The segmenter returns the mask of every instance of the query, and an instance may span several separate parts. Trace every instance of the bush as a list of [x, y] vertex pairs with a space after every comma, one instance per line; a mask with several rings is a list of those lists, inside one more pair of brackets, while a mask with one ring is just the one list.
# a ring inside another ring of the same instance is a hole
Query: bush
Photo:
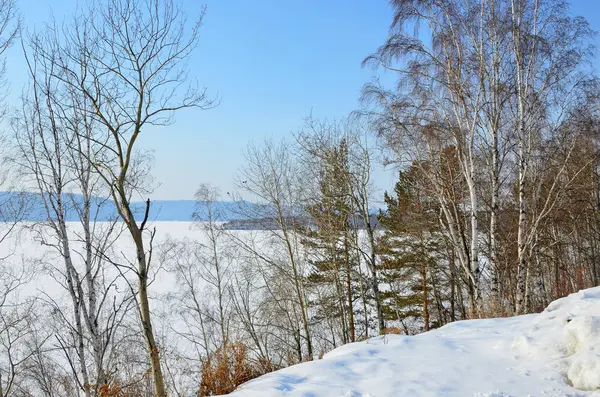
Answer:
[[383, 328], [385, 329], [381, 330], [380, 335], [386, 335], [391, 334], [400, 335], [405, 333], [400, 329], [395, 327], [391, 327], [389, 328]]
[[199, 396], [212, 396], [230, 393], [234, 391], [238, 386], [268, 371], [271, 366], [264, 363], [261, 364], [259, 369], [251, 364], [249, 360], [246, 346], [240, 342], [236, 342], [227, 345], [210, 355], [203, 364], [200, 387], [198, 393]]

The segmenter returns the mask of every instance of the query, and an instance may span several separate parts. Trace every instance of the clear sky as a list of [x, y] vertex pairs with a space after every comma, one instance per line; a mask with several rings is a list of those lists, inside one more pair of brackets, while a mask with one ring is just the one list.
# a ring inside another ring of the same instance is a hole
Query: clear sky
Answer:
[[[249, 141], [290, 135], [302, 126], [303, 118], [310, 114], [331, 119], [341, 118], [359, 107], [358, 99], [362, 85], [371, 79], [375, 72], [361, 68], [361, 61], [383, 43], [387, 36], [392, 14], [387, 0], [209, 0], [205, 1], [183, 0], [185, 9], [195, 16], [202, 4], [206, 4], [207, 10], [198, 48], [190, 64], [191, 74], [213, 94], [220, 97], [221, 103], [217, 108], [206, 111], [189, 110], [177, 115], [175, 124], [157, 131], [148, 132], [140, 143], [155, 152], [154, 176], [160, 184], [153, 195], [152, 199], [192, 199], [198, 183], [211, 183], [225, 191], [232, 190], [233, 176], [244, 163], [242, 152]], [[77, 3], [73, 0], [20, 0], [19, 5], [25, 26], [30, 29], [49, 20], [51, 13], [59, 20], [68, 15]], [[7, 66], [13, 99], [24, 84], [23, 62], [19, 47], [15, 46], [11, 50]], [[587, 16], [595, 30], [600, 30], [600, 0], [572, 0], [572, 13]], [[376, 183], [381, 190], [392, 188], [394, 181], [394, 172], [377, 172]]]

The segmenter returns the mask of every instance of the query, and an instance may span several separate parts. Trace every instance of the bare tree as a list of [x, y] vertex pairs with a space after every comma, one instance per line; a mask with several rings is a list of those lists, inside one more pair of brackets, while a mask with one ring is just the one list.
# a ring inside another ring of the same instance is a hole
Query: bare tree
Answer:
[[[22, 381], [21, 376], [27, 362], [33, 351], [27, 348], [25, 341], [29, 338], [31, 331], [31, 324], [34, 319], [35, 300], [25, 296], [21, 297], [22, 287], [32, 280], [35, 272], [35, 266], [25, 267], [13, 262], [10, 254], [0, 258], [0, 396], [16, 395]], [[0, 87], [5, 91], [0, 97], [0, 118], [4, 118], [6, 111], [4, 101], [8, 91], [5, 78], [6, 66], [4, 55], [7, 50], [13, 43], [20, 32], [20, 23], [17, 13], [16, 0], [0, 0]], [[22, 220], [26, 214], [27, 208], [27, 199], [26, 195], [7, 192], [0, 195], [0, 244], [6, 246], [9, 238], [15, 231], [18, 222]], [[2, 133], [0, 137], [0, 185], [6, 190], [12, 183], [9, 164], [4, 157], [11, 153], [5, 153], [3, 149], [9, 147], [5, 141], [9, 135]]]
[[[6, 73], [6, 60], [4, 56], [6, 51], [10, 48], [19, 34], [21, 29], [16, 0], [0, 0], [0, 82], [0, 86], [3, 90], [3, 94], [0, 95], [0, 102], [3, 104], [0, 107], [0, 116], [4, 116], [6, 113], [6, 109], [4, 101], [8, 92], [7, 88]], [[0, 178], [0, 183], [3, 182]]]
[[[117, 272], [108, 272], [106, 259], [110, 249], [120, 232], [115, 216], [111, 219], [101, 218], [108, 200], [97, 198], [103, 194], [101, 180], [97, 175], [89, 159], [97, 149], [94, 120], [83, 109], [89, 106], [88, 99], [64, 83], [59, 65], [57, 44], [53, 40], [52, 31], [29, 38], [29, 49], [26, 53], [31, 80], [31, 87], [23, 98], [22, 114], [13, 120], [15, 151], [12, 161], [19, 167], [20, 175], [37, 189], [44, 211], [45, 222], [33, 226], [41, 243], [55, 250], [62, 259], [64, 267], [55, 269], [59, 277], [55, 280], [66, 289], [70, 296], [72, 315], [68, 315], [59, 304], [53, 304], [53, 310], [61, 314], [61, 321], [71, 329], [66, 337], [58, 332], [57, 340], [72, 368], [75, 382], [87, 396], [95, 395], [110, 382], [107, 361], [114, 336], [129, 305], [130, 298], [113, 293], [119, 277]], [[68, 225], [68, 219], [73, 217], [79, 220], [80, 232], [77, 225]]]
[[[516, 313], [524, 313], [528, 306], [527, 279], [528, 268], [526, 251], [530, 248], [538, 219], [527, 219], [528, 205], [527, 194], [531, 160], [542, 133], [553, 135], [573, 109], [586, 103], [585, 98], [589, 97], [586, 91], [590, 88], [591, 76], [583, 68], [590, 56], [591, 45], [588, 41], [593, 33], [585, 19], [568, 17], [568, 2], [560, 0], [543, 1], [535, 0], [511, 0], [510, 5], [511, 27], [510, 31], [512, 63], [516, 77], [515, 86], [515, 111], [519, 192], [518, 199], [519, 220], [517, 237], [518, 251], [517, 286], [515, 307]], [[562, 148], [568, 152], [572, 149]]]
[[196, 207], [192, 217], [194, 221], [193, 228], [201, 232], [198, 239], [185, 238], [180, 240], [172, 238], [162, 244], [160, 261], [174, 275], [179, 288], [171, 294], [172, 311], [180, 321], [171, 326], [174, 333], [183, 340], [183, 345], [192, 347], [181, 349], [179, 353], [183, 361], [189, 363], [189, 371], [197, 375], [194, 383], [201, 374], [199, 363], [205, 364], [217, 351], [226, 358], [233, 330], [231, 299], [231, 280], [235, 256], [235, 251], [221, 222], [223, 215], [218, 201], [219, 193], [217, 189], [209, 185], [201, 184], [196, 195]]
[[197, 227], [202, 230], [207, 239], [206, 252], [200, 259], [200, 265], [203, 269], [200, 277], [213, 289], [217, 304], [216, 315], [211, 316], [218, 324], [220, 335], [219, 347], [225, 349], [229, 342], [230, 324], [230, 306], [227, 292], [230, 288], [231, 282], [231, 270], [234, 254], [232, 245], [227, 246], [226, 234], [221, 223], [224, 215], [219, 206], [220, 194], [218, 188], [201, 183], [195, 195], [196, 207], [192, 217], [197, 223]]
[[6, 397], [19, 394], [16, 391], [25, 386], [25, 378], [24, 374], [29, 364], [30, 357], [35, 353], [35, 349], [30, 348], [27, 342], [30, 338], [33, 329], [32, 324], [35, 318], [36, 303], [34, 298], [23, 295], [23, 287], [33, 279], [35, 268], [31, 267], [27, 269], [4, 259], [0, 263], [0, 397]]
[[148, 284], [153, 234], [145, 241], [146, 227], [150, 204], [149, 200], [141, 223], [137, 222], [131, 201], [133, 193], [145, 192], [144, 179], [148, 169], [142, 166], [144, 158], [135, 150], [143, 129], [171, 124], [176, 111], [187, 108], [207, 109], [214, 103], [206, 97], [205, 90], [193, 86], [183, 87], [187, 80], [185, 62], [192, 53], [197, 43], [199, 30], [204, 10], [189, 28], [183, 10], [172, 0], [110, 0], [77, 15], [73, 23], [65, 28], [62, 37], [55, 38], [56, 48], [46, 48], [41, 56], [48, 59], [55, 58], [59, 61], [55, 73], [82, 102], [82, 109], [102, 133], [95, 136], [96, 150], [87, 157], [95, 172], [102, 178], [135, 245], [136, 259], [131, 262], [130, 270], [135, 272], [138, 284], [138, 309], [150, 360], [156, 396], [166, 396], [166, 390], [160, 362], [160, 350], [153, 333], [148, 294]]
[[258, 361], [271, 367], [264, 370], [276, 368], [281, 364], [282, 360], [278, 363], [275, 363], [275, 356], [282, 351], [276, 352], [271, 352], [271, 341], [278, 337], [269, 329], [277, 327], [274, 321], [267, 320], [270, 314], [262, 303], [264, 298], [262, 285], [261, 280], [261, 276], [254, 270], [254, 266], [240, 265], [233, 277], [230, 292], [232, 305], [232, 309], [241, 328], [247, 336], [247, 344], [254, 351]]
[[[300, 241], [302, 236], [298, 233], [301, 224], [303, 188], [300, 172], [291, 149], [285, 142], [277, 143], [266, 141], [263, 147], [252, 145], [248, 147], [246, 154], [247, 165], [240, 172], [238, 185], [242, 191], [251, 196], [258, 205], [247, 206], [241, 200], [241, 213], [248, 218], [258, 220], [258, 226], [268, 234], [263, 243], [258, 244], [242, 239], [235, 239], [243, 250], [254, 255], [265, 265], [285, 279], [293, 293], [292, 311], [281, 310], [290, 316], [290, 328], [295, 329], [294, 323], [299, 320], [303, 334], [298, 331], [298, 343], [305, 342], [308, 360], [313, 358], [313, 342], [310, 329], [306, 287], [304, 281], [306, 269]], [[266, 274], [263, 268], [262, 274], [267, 287], [271, 277]], [[273, 248], [264, 250], [264, 246]], [[282, 255], [274, 255], [278, 251]]]

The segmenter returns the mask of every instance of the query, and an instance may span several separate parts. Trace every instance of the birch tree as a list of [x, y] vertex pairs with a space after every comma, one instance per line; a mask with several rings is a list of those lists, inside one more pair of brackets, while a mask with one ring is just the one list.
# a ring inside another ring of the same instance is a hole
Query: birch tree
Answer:
[[[533, 153], [540, 140], [553, 135], [574, 109], [585, 104], [593, 79], [585, 67], [591, 53], [590, 39], [592, 32], [585, 18], [574, 18], [569, 16], [567, 2], [560, 0], [545, 1], [535, 0], [510, 0], [510, 27], [511, 61], [514, 66], [515, 80], [514, 115], [517, 142], [518, 184], [518, 207], [519, 215], [517, 241], [518, 248], [517, 285], [515, 307], [516, 313], [523, 313], [527, 307], [527, 275], [528, 271], [527, 252], [531, 245], [537, 222], [528, 215], [528, 181], [531, 170], [530, 165]], [[562, 149], [570, 152], [571, 148], [567, 147]]]
[[24, 294], [23, 287], [34, 279], [35, 267], [30, 265], [28, 269], [14, 261], [3, 257], [0, 261], [0, 396], [5, 397], [16, 395], [26, 384], [26, 372], [31, 363], [31, 357], [36, 353], [29, 343], [34, 329], [33, 325], [36, 319], [38, 307], [35, 299]]
[[[18, 166], [21, 177], [37, 189], [42, 206], [45, 221], [33, 226], [32, 230], [42, 244], [58, 253], [63, 263], [63, 267], [56, 267], [56, 281], [69, 293], [72, 313], [68, 314], [58, 303], [52, 309], [61, 314], [61, 320], [70, 330], [69, 334], [57, 333], [57, 340], [71, 366], [75, 383], [86, 396], [96, 395], [110, 383], [108, 362], [109, 350], [113, 345], [113, 339], [129, 306], [130, 300], [128, 296], [117, 296], [114, 291], [119, 279], [118, 273], [109, 271], [107, 258], [112, 245], [121, 232], [115, 220], [100, 218], [107, 200], [99, 199], [104, 191], [89, 159], [97, 148], [94, 121], [83, 109], [89, 106], [87, 99], [63, 83], [58, 59], [54, 54], [59, 54], [51, 35], [40, 34], [29, 37], [26, 53], [32, 87], [24, 95], [21, 113], [13, 122], [15, 149], [14, 164]], [[68, 220], [74, 216], [79, 220], [79, 225], [69, 225]]]
[[[31, 264], [26, 265], [18, 262], [18, 258], [11, 254], [11, 248], [0, 259], [0, 397], [7, 397], [19, 393], [24, 385], [24, 373], [31, 357], [35, 352], [26, 344], [30, 340], [37, 309], [35, 299], [22, 294], [23, 287], [33, 280], [37, 268]], [[5, 54], [20, 33], [20, 22], [15, 0], [0, 0], [0, 86], [4, 91], [0, 96], [0, 119], [6, 121], [6, 109], [5, 99], [8, 92], [6, 84], [6, 63]], [[18, 223], [27, 215], [28, 203], [25, 195], [11, 192], [6, 192], [0, 195], [0, 245], [7, 246], [17, 230]], [[10, 134], [3, 132], [0, 136], [0, 185], [5, 190], [12, 188], [14, 184], [10, 160], [10, 151], [5, 149], [10, 148]]]
[[152, 235], [146, 228], [150, 203], [148, 199], [141, 223], [136, 219], [132, 201], [132, 194], [145, 192], [144, 179], [148, 174], [147, 167], [138, 167], [144, 160], [136, 148], [143, 130], [172, 124], [175, 112], [188, 108], [207, 109], [213, 104], [202, 89], [192, 84], [186, 90], [187, 78], [186, 62], [196, 47], [204, 9], [199, 10], [199, 18], [187, 24], [185, 12], [172, 0], [109, 0], [90, 7], [79, 14], [70, 26], [65, 27], [64, 34], [59, 35], [57, 30], [58, 53], [54, 55], [46, 51], [44, 57], [54, 56], [60, 61], [58, 68], [62, 81], [86, 103], [85, 112], [93, 120], [101, 134], [95, 138], [98, 148], [87, 160], [92, 164], [94, 171], [103, 180], [109, 195], [116, 204], [119, 217], [125, 225], [135, 246], [135, 260], [131, 260], [129, 268], [137, 277], [138, 310], [149, 357], [156, 395], [162, 397], [167, 393], [160, 361], [160, 350], [153, 331], [148, 293], [148, 285], [152, 256]]
[[[461, 204], [469, 215], [469, 232], [467, 241], [460, 241], [460, 223], [444, 189], [444, 181], [432, 174], [432, 185], [436, 187], [449, 234], [457, 248], [459, 262], [469, 281], [470, 314], [476, 315], [481, 308], [481, 284], [479, 211], [481, 207], [477, 164], [484, 86], [483, 70], [478, 60], [483, 56], [485, 39], [482, 28], [485, 22], [484, 4], [451, 0], [433, 2], [418, 0], [406, 1], [392, 1], [395, 15], [388, 41], [363, 62], [398, 73], [401, 87], [407, 87], [396, 92], [386, 90], [376, 84], [370, 84], [365, 87], [363, 96], [366, 101], [375, 101], [387, 116], [375, 117], [378, 131], [394, 144], [400, 161], [435, 164], [439, 162], [446, 147], [452, 146], [456, 154], [458, 169], [467, 189], [467, 201]], [[425, 29], [430, 36], [426, 40], [417, 34], [418, 28], [413, 35], [405, 31], [411, 25]]]
[[[257, 219], [261, 228], [267, 232], [267, 240], [273, 240], [271, 244], [266, 243], [265, 246], [278, 246], [277, 251], [263, 251], [257, 243], [235, 239], [243, 250], [254, 255], [257, 259], [283, 277], [293, 294], [292, 312], [282, 310], [290, 315], [291, 327], [294, 328], [293, 322], [299, 323], [302, 333], [298, 333], [298, 343], [304, 342], [308, 359], [313, 359], [313, 341], [309, 319], [306, 285], [304, 280], [306, 266], [300, 242], [301, 236], [298, 232], [301, 223], [303, 192], [300, 170], [290, 147], [283, 142], [266, 141], [263, 147], [250, 144], [245, 155], [248, 164], [242, 169], [238, 178], [241, 190], [246, 194], [251, 195], [258, 205], [254, 206], [246, 206], [241, 200], [243, 214], [252, 219]], [[266, 283], [269, 278], [266, 273], [262, 272]], [[278, 251], [282, 255], [273, 255]], [[300, 361], [303, 355], [300, 351]]]
[[230, 340], [230, 307], [228, 291], [230, 290], [233, 259], [235, 255], [233, 246], [228, 241], [224, 228], [220, 223], [223, 219], [224, 215], [219, 206], [220, 193], [218, 189], [210, 185], [201, 184], [195, 195], [196, 203], [193, 218], [197, 223], [197, 227], [204, 232], [207, 242], [199, 264], [203, 270], [201, 277], [212, 289], [217, 304], [212, 317], [218, 326], [220, 339], [217, 347], [225, 351]]

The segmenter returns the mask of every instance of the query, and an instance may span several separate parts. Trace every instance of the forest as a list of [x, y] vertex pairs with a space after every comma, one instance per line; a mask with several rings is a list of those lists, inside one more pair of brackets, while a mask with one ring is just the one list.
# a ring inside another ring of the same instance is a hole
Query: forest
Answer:
[[[297, 363], [315, 360], [339, 346], [384, 334], [414, 335], [460, 320], [511, 316], [541, 312], [551, 301], [600, 284], [600, 88], [594, 65], [594, 31], [585, 18], [571, 16], [567, 0], [392, 0], [388, 39], [364, 58], [362, 67], [394, 76], [395, 83], [365, 82], [357, 109], [340, 120], [306, 117], [292, 136], [249, 143], [236, 181], [237, 191], [225, 193], [201, 180], [204, 170], [196, 170], [188, 182], [198, 186], [190, 233], [182, 238], [170, 237], [161, 222], [152, 222], [152, 162], [139, 146], [146, 130], [168, 128], [181, 111], [211, 111], [220, 101], [186, 63], [199, 47], [204, 9], [192, 21], [177, 0], [100, 0], [81, 7], [71, 21], [30, 32], [22, 30], [17, 0], [0, 0], [0, 56], [11, 46], [21, 46], [29, 80], [18, 104], [4, 102], [2, 115], [0, 182], [9, 195], [0, 197], [0, 396], [74, 396], [97, 397], [222, 395], [251, 379]], [[373, 183], [377, 164], [393, 169], [397, 177], [393, 190], [378, 192]], [[29, 195], [20, 192], [36, 193], [43, 203], [43, 222], [26, 222]], [[237, 227], [221, 222], [219, 202], [230, 200], [243, 223]], [[36, 260], [15, 254], [14, 242], [27, 240]], [[41, 275], [53, 282], [54, 293], [32, 293]], [[111, 220], [99, 217], [102, 205], [115, 205]], [[161, 284], [166, 279], [175, 286], [166, 293]], [[142, 197], [143, 208], [132, 205]], [[66, 215], [75, 210], [77, 222]]]

